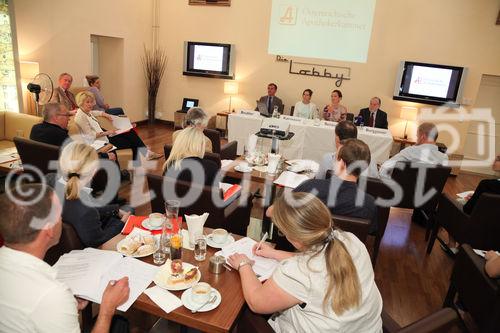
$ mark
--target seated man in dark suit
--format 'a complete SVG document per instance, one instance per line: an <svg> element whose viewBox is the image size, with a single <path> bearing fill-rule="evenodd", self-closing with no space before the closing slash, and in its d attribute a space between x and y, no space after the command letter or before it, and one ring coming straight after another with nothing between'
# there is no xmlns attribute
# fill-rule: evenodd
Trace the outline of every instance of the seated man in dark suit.
<svg viewBox="0 0 500 333"><path fill-rule="evenodd" d="M380 128L386 129L388 128L387 113L380 109L381 101L379 97L373 97L370 101L370 107L361 109L358 116L362 116L363 120L364 126Z"/></svg>
<svg viewBox="0 0 500 333"><path fill-rule="evenodd" d="M269 116L271 116L275 107L277 106L278 107L278 111L281 115L283 112L284 106L281 99L276 96L275 96L277 89L277 85L274 83L270 83L267 87L268 94L259 98L258 103L262 103L266 105ZM258 110L258 107L255 109Z"/></svg>
<svg viewBox="0 0 500 333"><path fill-rule="evenodd" d="M363 192L359 189L357 184L358 178L363 171L368 168L371 158L369 147L362 141L358 139L348 139L343 141L337 153L337 158L335 165L335 174L329 179L313 179L305 181L293 190L295 192L304 192L313 193L329 207L332 214L367 219L373 221L369 232L373 234L377 230L376 217L376 207L372 196ZM363 198L360 203L356 202L357 198Z"/></svg>
<svg viewBox="0 0 500 333"><path fill-rule="evenodd" d="M30 135L30 139L36 141L45 143L60 147L62 146L65 141L69 138L67 128L70 115L64 104L54 103L49 103L44 106L43 115L43 122L33 126Z"/></svg>
<svg viewBox="0 0 500 333"><path fill-rule="evenodd" d="M369 165L371 158L369 147L362 141L358 139L349 139L344 140L336 155L335 174L329 179L312 179L305 181L293 190L293 192L303 192L312 193L328 206L332 214L337 215L367 219L371 221L370 234L375 234L377 230L377 225L376 216L377 211L374 198L370 195L362 191L358 188L357 181L359 176ZM277 248L282 249L288 249L290 248L285 240L277 239ZM273 205L266 212L268 217L272 217Z"/></svg>

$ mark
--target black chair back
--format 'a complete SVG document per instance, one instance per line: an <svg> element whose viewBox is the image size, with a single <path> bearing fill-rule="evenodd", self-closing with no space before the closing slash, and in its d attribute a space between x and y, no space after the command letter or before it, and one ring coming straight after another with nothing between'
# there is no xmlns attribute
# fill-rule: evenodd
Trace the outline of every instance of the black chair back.
<svg viewBox="0 0 500 333"><path fill-rule="evenodd" d="M212 144L212 152L215 153L219 154L221 153L220 134L217 130L211 129L204 129L203 132L205 136L209 138Z"/></svg>
<svg viewBox="0 0 500 333"><path fill-rule="evenodd" d="M366 243L367 238L370 227L371 221L366 219L344 216L336 215L332 215L334 226L344 231L351 232L356 236L364 243Z"/></svg>
<svg viewBox="0 0 500 333"><path fill-rule="evenodd" d="M498 280L494 280L487 276L484 270L484 259L478 256L468 244L463 244L456 257L449 288L448 293L446 297L444 306L454 306L454 298L457 293L461 303L477 324L480 332L497 332L500 327L500 284Z"/></svg>
<svg viewBox="0 0 500 333"><path fill-rule="evenodd" d="M58 244L57 244L48 250L45 256L44 261L51 265L56 263L60 256L73 250L79 250L84 249L84 247L74 228L71 224L63 222L61 236Z"/></svg>
<svg viewBox="0 0 500 333"><path fill-rule="evenodd" d="M451 167L436 165L431 165L423 163L398 162L392 172L391 178L400 185L403 191L403 197L399 204L395 205L394 207L414 209L415 208L419 208L425 211L434 211L448 177L451 171ZM422 193L420 194L426 193L430 190L434 189L434 194L422 202L415 202L416 197L415 195L418 187L422 181L424 181ZM421 175L419 178L419 169Z"/></svg>
<svg viewBox="0 0 500 333"><path fill-rule="evenodd" d="M59 152L60 148L56 146L43 143L32 140L19 137L14 137L14 143L21 159L23 166L29 165L36 168L44 175L55 171L53 170L49 170L49 165L50 161L57 161L59 157ZM36 173L31 171L26 167L25 173L31 174L34 178L34 182L37 182L41 181Z"/></svg>
<svg viewBox="0 0 500 333"><path fill-rule="evenodd" d="M459 237L474 247L484 249L492 249L500 251L500 199L500 195L488 193L483 193L478 200L470 216L470 221L461 229L462 231Z"/></svg>
<svg viewBox="0 0 500 333"><path fill-rule="evenodd" d="M360 177L358 181L359 184L366 184L365 192L371 195L375 198L376 202L377 210L377 231L375 237L374 247L372 255L372 261L374 268L376 263L382 238L384 236L388 221L390 212L390 207L385 205L377 204L377 199L383 199L388 200L392 198L394 194L392 189L380 179L376 178L366 177L367 178Z"/></svg>
<svg viewBox="0 0 500 333"><path fill-rule="evenodd" d="M290 112L290 116L293 116L294 114L294 112L295 106L291 106Z"/></svg>
<svg viewBox="0 0 500 333"><path fill-rule="evenodd" d="M174 192L176 198L181 198L181 203L179 211L179 216L186 214L196 214L200 215L208 211L209 215L204 227L217 228L223 228L233 233L240 235L246 235L246 227L248 226L249 220L234 221L226 225L226 212L221 191L217 186L212 187L178 180L156 175L148 174L146 175L149 188L153 193L154 197L151 201L151 211L156 212L164 212L165 208L164 204L165 200L174 199ZM193 202L184 201L186 195L190 190L197 194L197 198ZM238 205L238 200L233 203Z"/></svg>

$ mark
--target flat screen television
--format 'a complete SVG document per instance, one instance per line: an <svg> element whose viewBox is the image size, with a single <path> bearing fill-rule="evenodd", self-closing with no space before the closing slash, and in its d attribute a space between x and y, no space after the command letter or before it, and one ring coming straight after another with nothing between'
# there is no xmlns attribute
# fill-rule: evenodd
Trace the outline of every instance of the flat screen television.
<svg viewBox="0 0 500 333"><path fill-rule="evenodd" d="M234 45L230 44L198 42L187 41L184 46L184 65L183 74L185 75L229 79L234 79L233 59Z"/></svg>
<svg viewBox="0 0 500 333"><path fill-rule="evenodd" d="M466 72L466 68L462 67L406 61L402 61L399 68L394 91L393 99L398 100L402 100L435 105L449 104L452 105L459 105L462 98L462 86Z"/></svg>

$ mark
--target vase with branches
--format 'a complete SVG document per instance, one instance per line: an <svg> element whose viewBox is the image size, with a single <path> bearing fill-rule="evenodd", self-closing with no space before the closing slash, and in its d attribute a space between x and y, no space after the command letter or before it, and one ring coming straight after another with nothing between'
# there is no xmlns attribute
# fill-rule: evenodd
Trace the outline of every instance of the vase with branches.
<svg viewBox="0 0 500 333"><path fill-rule="evenodd" d="M146 85L148 96L148 123L153 125L155 118L156 102L160 84L166 68L167 62L166 50L160 48L148 49L144 46L144 53L141 59L146 80Z"/></svg>

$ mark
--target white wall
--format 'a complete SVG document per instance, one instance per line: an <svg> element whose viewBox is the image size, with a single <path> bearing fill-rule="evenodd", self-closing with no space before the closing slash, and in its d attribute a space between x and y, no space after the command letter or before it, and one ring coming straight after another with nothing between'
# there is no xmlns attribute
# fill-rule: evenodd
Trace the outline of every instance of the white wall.
<svg viewBox="0 0 500 333"><path fill-rule="evenodd" d="M140 120L145 119L147 100L140 56L143 52L143 44L151 45L152 4L150 0L135 1L131 0L90 0L84 1L70 0L15 0L14 5L20 60L37 61L40 65L40 71L49 74L56 84L58 75L63 72L70 72L74 78L73 86L83 86L85 75L91 72L91 56L90 35L108 36L112 37L123 38L123 54L124 64L122 73L116 73L117 78L123 77L124 81L119 95L123 96L122 105L133 120ZM114 82L102 82L107 87L113 87Z"/></svg>
<svg viewBox="0 0 500 333"><path fill-rule="evenodd" d="M366 107L371 96L382 97L382 109L388 112L390 127L394 135L403 134L404 122L398 117L402 105L429 106L392 100L393 91L397 68L401 60L409 60L469 67L464 93L465 97L474 101L477 93L482 73L500 74L500 26L495 24L500 4L497 0L472 1L468 0L407 0L403 1L377 0L367 64L319 60L312 60L320 64L352 67L352 80L344 82L340 88L344 96L343 102L351 112L357 113L360 108ZM163 110L163 119L173 120L173 112L179 108L183 97L199 98L202 106L211 114L228 109L228 97L223 94L223 80L182 76L183 42L187 40L232 43L236 45L236 78L240 86L240 93L233 101L233 108L249 107L254 109L256 98L265 94L267 82L276 82L279 88L278 93L288 108L300 99L303 89L310 88L314 91L313 101L321 107L329 102L330 93L335 87L331 79L304 77L288 74L288 63L276 63L275 57L267 53L271 0L233 0L230 7L189 6L186 1L176 1L162 2L160 12L160 43L167 49L169 56L166 85L161 86L159 107ZM467 130L468 124L458 124L462 132ZM343 47L332 41L331 47ZM409 131L414 130L415 126L409 126Z"/></svg>

